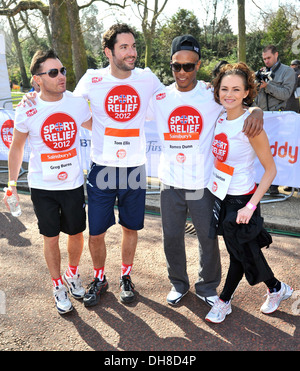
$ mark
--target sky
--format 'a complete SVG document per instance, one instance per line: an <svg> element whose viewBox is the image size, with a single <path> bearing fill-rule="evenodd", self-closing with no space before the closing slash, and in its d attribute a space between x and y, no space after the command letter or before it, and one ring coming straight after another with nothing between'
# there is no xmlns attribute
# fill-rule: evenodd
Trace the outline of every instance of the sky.
<svg viewBox="0 0 300 371"><path fill-rule="evenodd" d="M113 24L117 21L123 21L140 29L141 29L141 22L138 17L133 15L131 11L127 11L121 10L120 12L115 10L109 10L108 6L102 3L98 3L99 9L101 9L100 18L104 18L102 20L105 29L109 28ZM204 13L201 4L209 0L169 0L164 10L163 14L159 17L159 21L164 22L164 19L168 18L175 14L179 8L182 8L190 10L194 12L199 20L201 25L201 20L204 20ZM245 0L246 8L246 20L248 23L248 27L259 22L259 10L255 5L252 0ZM255 3L264 10L277 9L279 5L288 3L293 5L296 0L254 0ZM237 23L237 9L236 0L231 0L233 9L229 16L230 25L234 33L237 33L238 26ZM160 0L159 4L163 4L163 0ZM148 2L151 4L153 0ZM106 12L102 12L104 8ZM203 19L200 18L202 14ZM123 17L121 14L122 11Z"/></svg>

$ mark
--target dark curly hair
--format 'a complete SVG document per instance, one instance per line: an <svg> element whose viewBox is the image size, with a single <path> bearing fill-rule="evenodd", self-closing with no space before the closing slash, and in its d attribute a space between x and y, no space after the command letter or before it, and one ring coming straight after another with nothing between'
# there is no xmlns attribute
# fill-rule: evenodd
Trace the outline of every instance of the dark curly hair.
<svg viewBox="0 0 300 371"><path fill-rule="evenodd" d="M104 33L102 41L102 47L103 51L104 51L106 47L113 51L114 49L114 45L115 45L118 34L125 33L131 33L135 38L135 33L133 29L126 24L120 24L118 23L113 25Z"/></svg>
<svg viewBox="0 0 300 371"><path fill-rule="evenodd" d="M228 64L221 68L219 73L213 81L214 91L214 98L216 102L220 104L219 96L219 92L222 80L224 76L233 75L237 75L242 77L244 82L245 90L249 90L247 97L243 101L246 106L251 106L257 94L257 84L255 81L255 74L245 63L241 62L234 64Z"/></svg>

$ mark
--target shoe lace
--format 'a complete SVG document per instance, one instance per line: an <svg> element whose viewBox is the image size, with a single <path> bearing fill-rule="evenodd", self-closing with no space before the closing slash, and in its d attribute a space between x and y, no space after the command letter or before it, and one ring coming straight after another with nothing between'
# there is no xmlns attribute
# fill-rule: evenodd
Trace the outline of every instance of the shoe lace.
<svg viewBox="0 0 300 371"><path fill-rule="evenodd" d="M76 289L82 286L82 281L79 274L78 275L74 275L70 280L71 283L74 288L75 289Z"/></svg>
<svg viewBox="0 0 300 371"><path fill-rule="evenodd" d="M271 306L277 302L279 295L280 297L280 292L278 292L270 293L269 291L263 296L267 296L267 300L268 304L272 305Z"/></svg>
<svg viewBox="0 0 300 371"><path fill-rule="evenodd" d="M87 287L87 289L89 293L93 293L96 289L96 286L99 281L99 279L95 278Z"/></svg>
<svg viewBox="0 0 300 371"><path fill-rule="evenodd" d="M216 313L218 312L222 312L222 313L226 311L229 303L227 303L223 301L220 299L218 299L215 303L212 308L212 312Z"/></svg>
<svg viewBox="0 0 300 371"><path fill-rule="evenodd" d="M131 291L135 287L131 280L130 276L122 276L122 277L121 281L120 286L123 286L124 291Z"/></svg>
<svg viewBox="0 0 300 371"><path fill-rule="evenodd" d="M61 288L56 290L55 292L55 296L58 302L61 301L63 301L67 299L67 290L63 287Z"/></svg>

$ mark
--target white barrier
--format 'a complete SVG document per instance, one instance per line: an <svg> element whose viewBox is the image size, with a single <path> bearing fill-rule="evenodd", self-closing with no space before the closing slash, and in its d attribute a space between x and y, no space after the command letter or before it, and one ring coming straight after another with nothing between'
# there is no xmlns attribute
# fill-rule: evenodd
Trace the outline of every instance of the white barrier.
<svg viewBox="0 0 300 371"><path fill-rule="evenodd" d="M12 109L11 94L9 79L6 60L5 49L5 42L4 35L0 33L0 107L2 107L6 109Z"/></svg>
<svg viewBox="0 0 300 371"><path fill-rule="evenodd" d="M300 115L293 112L264 112L264 126L269 138L271 150L277 167L277 175L273 183L298 188L300 185L300 155L299 151L300 145ZM157 170L161 149L161 145L159 137L156 131L156 126L155 122L145 122L145 128L147 144L146 150L147 152L147 175L153 177L157 177ZM8 151L12 138L12 123L14 115L13 111L0 110L0 160L7 160ZM91 133L85 129L80 129L80 141L81 149L80 156L83 169L88 170L90 161ZM257 175L255 180L259 182L263 173L263 169L258 160L256 166ZM28 162L30 149L26 146L23 161Z"/></svg>

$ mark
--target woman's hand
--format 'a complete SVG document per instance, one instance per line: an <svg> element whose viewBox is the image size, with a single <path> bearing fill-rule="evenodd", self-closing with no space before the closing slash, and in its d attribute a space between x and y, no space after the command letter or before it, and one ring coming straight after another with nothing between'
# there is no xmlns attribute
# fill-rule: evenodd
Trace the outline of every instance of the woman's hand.
<svg viewBox="0 0 300 371"><path fill-rule="evenodd" d="M243 208L238 210L236 221L237 224L248 224L253 214L254 210L250 210L247 206L243 207Z"/></svg>

